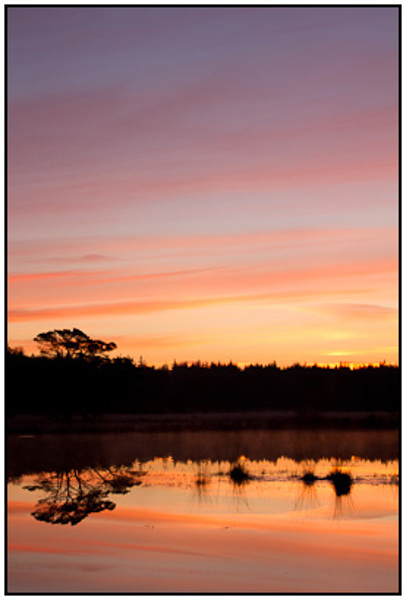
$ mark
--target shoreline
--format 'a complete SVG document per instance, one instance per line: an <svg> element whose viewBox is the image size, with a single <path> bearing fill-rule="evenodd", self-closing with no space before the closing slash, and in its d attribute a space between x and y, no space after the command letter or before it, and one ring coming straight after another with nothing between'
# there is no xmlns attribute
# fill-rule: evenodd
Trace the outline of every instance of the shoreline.
<svg viewBox="0 0 405 600"><path fill-rule="evenodd" d="M5 434L36 435L54 433L58 434L71 433L142 432L189 431L218 431L267 429L271 430L280 429L400 429L400 413L380 412L333 412L299 413L291 411L256 411L242 412L179 413L159 414L108 414L89 416L76 415L63 419L48 415L17 415L6 418Z"/></svg>

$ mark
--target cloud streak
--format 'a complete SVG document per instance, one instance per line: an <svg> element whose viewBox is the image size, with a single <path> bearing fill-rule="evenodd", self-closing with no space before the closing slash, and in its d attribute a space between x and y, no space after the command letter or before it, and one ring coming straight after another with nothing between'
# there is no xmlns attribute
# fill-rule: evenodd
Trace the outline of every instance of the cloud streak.
<svg viewBox="0 0 405 600"><path fill-rule="evenodd" d="M224 354L245 352L247 323L260 311L262 332L277 327L288 330L289 351L303 357L307 349L309 307L319 306L319 314L313 314L313 344L322 347L325 322L349 322L356 337L364 335L364 324L374 318L380 339L372 347L392 347L392 328L396 317L376 308L394 306L398 292L398 16L396 7L284 8L97 8L13 7L9 10L8 81L8 299L10 339L29 339L42 319L52 328L57 320L95 329L96 336L116 325L116 334L139 340L157 357L177 341L169 336L189 326L190 352L195 351L194 341L204 338L210 314L218 340L231 339L220 347ZM292 314L297 335L291 333ZM252 336L250 352L257 352Z"/></svg>
<svg viewBox="0 0 405 600"><path fill-rule="evenodd" d="M354 320L377 321L388 320L396 321L398 318L398 308L376 305L355 303L328 303L319 308L347 322Z"/></svg>
<svg viewBox="0 0 405 600"><path fill-rule="evenodd" d="M86 316L92 317L97 316L124 316L129 314L138 315L164 311L183 310L188 310L223 304L259 302L272 302L276 304L303 302L316 299L321 295L330 296L336 295L336 290L326 290L322 292L306 289L266 293L244 294L229 296L205 297L184 299L133 301L128 302L106 303L60 306L32 309L11 309L8 313L8 319L12 322L81 317ZM332 305L327 307L327 309L345 316L349 315L364 314L369 315L374 309L374 316L382 314L392 316L396 313L393 308L385 311L381 308L359 305ZM340 293L350 294L355 292L348 290L340 290Z"/></svg>

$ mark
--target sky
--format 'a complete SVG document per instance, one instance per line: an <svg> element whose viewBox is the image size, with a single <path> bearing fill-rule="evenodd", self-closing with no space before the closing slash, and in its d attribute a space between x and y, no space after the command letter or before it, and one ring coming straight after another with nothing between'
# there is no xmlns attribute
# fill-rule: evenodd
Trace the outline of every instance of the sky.
<svg viewBox="0 0 405 600"><path fill-rule="evenodd" d="M22 347L29 353L38 351L32 337L47 330L78 327L91 336L118 344L113 356L129 356L156 365L187 361L279 364L398 363L398 8L389 6L335 7L16 7L7 8L8 260L8 344Z"/></svg>

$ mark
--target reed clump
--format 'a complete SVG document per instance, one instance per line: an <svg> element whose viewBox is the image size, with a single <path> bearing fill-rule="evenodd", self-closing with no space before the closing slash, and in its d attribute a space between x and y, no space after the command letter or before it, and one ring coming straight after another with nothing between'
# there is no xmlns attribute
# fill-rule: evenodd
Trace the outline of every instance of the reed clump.
<svg viewBox="0 0 405 600"><path fill-rule="evenodd" d="M233 467L229 472L229 476L233 483L237 485L242 485L248 482L251 478L251 476L242 463L238 462Z"/></svg>
<svg viewBox="0 0 405 600"><path fill-rule="evenodd" d="M319 476L318 478L312 471L307 471L302 475L301 479L305 485L310 486L314 485L315 482L319 480Z"/></svg>
<svg viewBox="0 0 405 600"><path fill-rule="evenodd" d="M338 469L334 469L332 472L327 475L325 479L331 482L335 490L336 495L339 496L347 495L350 493L353 483L353 479L350 473L344 472Z"/></svg>
<svg viewBox="0 0 405 600"><path fill-rule="evenodd" d="M198 474L195 481L195 485L199 488L203 488L203 487L207 486L208 482L208 478L203 474Z"/></svg>

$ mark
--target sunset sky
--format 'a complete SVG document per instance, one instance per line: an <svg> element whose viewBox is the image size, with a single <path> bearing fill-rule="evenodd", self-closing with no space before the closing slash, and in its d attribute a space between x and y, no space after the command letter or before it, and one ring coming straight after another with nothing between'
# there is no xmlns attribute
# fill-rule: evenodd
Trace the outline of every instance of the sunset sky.
<svg viewBox="0 0 405 600"><path fill-rule="evenodd" d="M398 7L317 7L140 8L134 7L8 8L8 343L37 353L32 337L49 329L78 327L93 337L117 343L116 355L142 356L149 365L187 360L279 363L398 362Z"/></svg>

